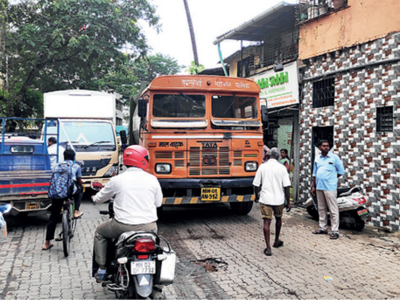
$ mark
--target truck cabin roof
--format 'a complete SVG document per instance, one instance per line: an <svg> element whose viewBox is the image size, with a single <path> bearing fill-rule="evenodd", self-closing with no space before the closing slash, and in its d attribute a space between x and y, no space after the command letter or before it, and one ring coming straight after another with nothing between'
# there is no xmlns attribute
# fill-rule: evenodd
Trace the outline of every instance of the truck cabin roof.
<svg viewBox="0 0 400 300"><path fill-rule="evenodd" d="M260 94L260 89L257 83L250 79L230 77L203 75L168 75L166 76L160 76L154 79L147 88L143 91L142 95L150 91L183 91L181 92L190 91L207 91L220 92L249 93Z"/></svg>

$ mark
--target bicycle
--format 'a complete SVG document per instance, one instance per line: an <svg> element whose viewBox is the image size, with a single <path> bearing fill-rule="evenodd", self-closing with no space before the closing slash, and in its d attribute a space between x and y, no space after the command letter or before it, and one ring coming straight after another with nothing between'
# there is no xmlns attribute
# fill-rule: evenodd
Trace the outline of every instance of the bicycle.
<svg viewBox="0 0 400 300"><path fill-rule="evenodd" d="M65 257L68 257L70 252L70 242L74 235L76 227L77 219L73 218L74 213L75 209L75 204L73 199L67 199L64 199L63 203L62 218L62 230L59 235L59 237L55 240L57 241L61 241L62 239L63 245L63 250Z"/></svg>

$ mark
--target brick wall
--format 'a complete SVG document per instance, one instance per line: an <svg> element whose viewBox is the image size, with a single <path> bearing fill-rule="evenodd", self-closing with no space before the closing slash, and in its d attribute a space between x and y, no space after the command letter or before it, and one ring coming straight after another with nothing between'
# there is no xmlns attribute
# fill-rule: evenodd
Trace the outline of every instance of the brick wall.
<svg viewBox="0 0 400 300"><path fill-rule="evenodd" d="M335 73L335 97L334 106L319 108L312 108L312 93L313 85L312 81L304 81L302 88L300 123L300 200L304 202L310 195L311 179L312 127L317 126L334 126L334 152L340 156L344 164L346 173L339 181L339 186L349 186L360 185L370 198L369 208L370 212L369 224L379 227L384 227L392 231L399 230L400 156L400 62L392 62ZM329 55L325 55L311 59L307 64L303 77L307 79L352 67L385 60L400 58L400 32L376 40ZM383 134L376 131L376 107L394 106L394 131Z"/></svg>

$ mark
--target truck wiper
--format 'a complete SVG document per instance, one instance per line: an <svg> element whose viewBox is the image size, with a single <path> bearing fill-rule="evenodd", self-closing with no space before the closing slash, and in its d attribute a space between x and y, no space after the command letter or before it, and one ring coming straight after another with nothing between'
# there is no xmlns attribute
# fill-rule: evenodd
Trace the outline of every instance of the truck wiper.
<svg viewBox="0 0 400 300"><path fill-rule="evenodd" d="M227 109L224 111L223 115L226 115L227 112L232 106L235 101L235 93L231 99L231 102Z"/></svg>
<svg viewBox="0 0 400 300"><path fill-rule="evenodd" d="M85 149L91 146L97 145L97 144L112 143L112 141L97 141L97 142L87 145L84 146Z"/></svg>
<svg viewBox="0 0 400 300"><path fill-rule="evenodd" d="M181 92L179 92L180 95L190 101L194 102L194 100L188 96L184 94Z"/></svg>

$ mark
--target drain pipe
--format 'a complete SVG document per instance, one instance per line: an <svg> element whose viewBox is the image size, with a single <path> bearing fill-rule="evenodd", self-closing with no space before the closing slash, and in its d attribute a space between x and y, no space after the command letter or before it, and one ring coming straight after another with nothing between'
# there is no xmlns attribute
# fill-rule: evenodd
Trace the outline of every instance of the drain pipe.
<svg viewBox="0 0 400 300"><path fill-rule="evenodd" d="M218 51L220 59L220 61L222 65L223 70L225 75L226 76L228 77L229 76L225 67L222 54L220 46L220 43L218 43Z"/></svg>

